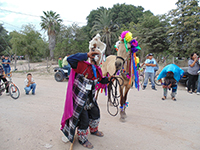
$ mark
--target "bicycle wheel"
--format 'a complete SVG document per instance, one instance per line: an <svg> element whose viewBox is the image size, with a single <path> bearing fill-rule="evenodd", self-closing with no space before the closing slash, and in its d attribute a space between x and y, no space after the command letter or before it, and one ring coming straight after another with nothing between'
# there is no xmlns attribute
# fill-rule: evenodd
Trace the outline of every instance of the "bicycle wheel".
<svg viewBox="0 0 200 150"><path fill-rule="evenodd" d="M141 75L139 77L139 84L142 85L144 81L144 77L145 76Z"/></svg>
<svg viewBox="0 0 200 150"><path fill-rule="evenodd" d="M11 84L9 87L9 93L12 98L15 99L19 98L20 94L20 92L17 86Z"/></svg>
<svg viewBox="0 0 200 150"><path fill-rule="evenodd" d="M157 86L161 86L161 82L157 80L157 78L159 74L158 74L154 77L154 81ZM162 83L164 83L163 77L161 80L162 80Z"/></svg>

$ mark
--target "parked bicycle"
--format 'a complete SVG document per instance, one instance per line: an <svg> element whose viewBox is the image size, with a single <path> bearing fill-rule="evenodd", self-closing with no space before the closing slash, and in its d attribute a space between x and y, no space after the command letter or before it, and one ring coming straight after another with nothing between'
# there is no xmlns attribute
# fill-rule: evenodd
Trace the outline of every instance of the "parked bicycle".
<svg viewBox="0 0 200 150"><path fill-rule="evenodd" d="M6 76L8 79L8 81L4 82L0 81L0 93L3 93L6 89L9 85L9 95L14 99L15 99L19 98L20 94L19 88L18 88L14 82L13 83L11 76L12 78L12 72L8 73L10 74L6 74Z"/></svg>
<svg viewBox="0 0 200 150"><path fill-rule="evenodd" d="M140 68L139 82L141 86L144 82L145 76L145 69L147 68ZM154 82L157 86L161 86L161 82L157 80L157 78L160 72L157 71L155 77L154 78Z"/></svg>

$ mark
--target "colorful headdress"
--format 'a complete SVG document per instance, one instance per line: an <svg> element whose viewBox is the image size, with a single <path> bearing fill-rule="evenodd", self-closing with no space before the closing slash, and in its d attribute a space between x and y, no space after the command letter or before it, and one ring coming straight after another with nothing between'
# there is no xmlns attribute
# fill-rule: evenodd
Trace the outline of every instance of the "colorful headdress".
<svg viewBox="0 0 200 150"><path fill-rule="evenodd" d="M134 53L138 51L140 49L141 49L138 44L138 43L134 38L133 40L132 33L129 31L123 31L121 35L122 40L124 41L127 52L129 51L128 46L127 48L127 43L129 43L130 41L131 47L131 51Z"/></svg>
<svg viewBox="0 0 200 150"><path fill-rule="evenodd" d="M132 63L128 66L130 67L129 70L129 75L131 78L130 73L130 72L134 71L135 79L135 87L138 88L139 91L139 74L137 69L137 65L139 61L139 58L136 57L136 52L141 49L139 46L137 41L135 40L137 39L133 39L132 34L130 31L123 31L121 35L121 38L124 42L125 47L127 52L129 52L129 50L131 54L130 63ZM128 50L128 43L132 44L131 45L131 51L130 50L129 48ZM129 79L129 84L131 84L131 80L132 81L130 77ZM116 45L115 47L117 47Z"/></svg>

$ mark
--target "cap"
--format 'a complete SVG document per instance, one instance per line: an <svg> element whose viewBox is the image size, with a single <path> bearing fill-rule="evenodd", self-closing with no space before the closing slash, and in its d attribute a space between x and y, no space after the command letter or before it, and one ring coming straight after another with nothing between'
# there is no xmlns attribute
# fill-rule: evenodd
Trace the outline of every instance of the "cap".
<svg viewBox="0 0 200 150"><path fill-rule="evenodd" d="M150 52L148 56L153 56L152 52L151 54Z"/></svg>

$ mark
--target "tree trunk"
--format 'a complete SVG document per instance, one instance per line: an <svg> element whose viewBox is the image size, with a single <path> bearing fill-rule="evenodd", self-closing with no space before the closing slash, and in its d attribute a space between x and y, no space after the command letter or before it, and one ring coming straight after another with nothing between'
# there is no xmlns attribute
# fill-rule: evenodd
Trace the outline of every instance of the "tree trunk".
<svg viewBox="0 0 200 150"><path fill-rule="evenodd" d="M49 45L50 55L50 59L51 61L54 57L54 50L56 42L56 38L55 34L51 34L50 36L49 34Z"/></svg>
<svg viewBox="0 0 200 150"><path fill-rule="evenodd" d="M30 71L30 60L28 56L28 71Z"/></svg>
<svg viewBox="0 0 200 150"><path fill-rule="evenodd" d="M14 70L17 70L16 65L17 64L16 53L14 56L15 65L14 63Z"/></svg>
<svg viewBox="0 0 200 150"><path fill-rule="evenodd" d="M47 72L49 72L48 67L49 56L48 58L47 56Z"/></svg>
<svg viewBox="0 0 200 150"><path fill-rule="evenodd" d="M108 38L106 38L106 56L112 55L111 54L111 49L109 43Z"/></svg>

